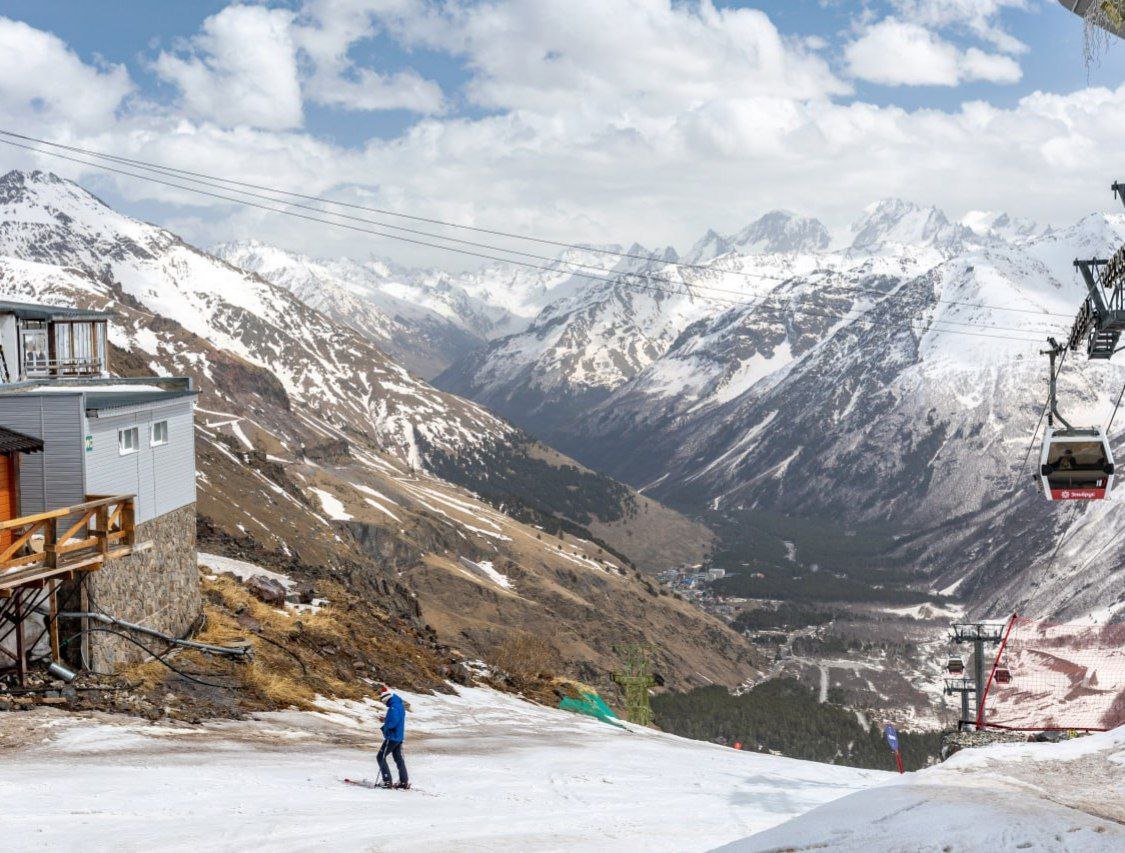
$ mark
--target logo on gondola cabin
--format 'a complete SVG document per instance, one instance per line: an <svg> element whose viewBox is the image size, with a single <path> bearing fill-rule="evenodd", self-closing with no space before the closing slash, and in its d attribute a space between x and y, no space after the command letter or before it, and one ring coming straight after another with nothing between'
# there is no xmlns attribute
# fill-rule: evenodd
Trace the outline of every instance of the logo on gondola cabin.
<svg viewBox="0 0 1125 853"><path fill-rule="evenodd" d="M1070 492L1066 490L1064 490L1061 494L1062 499L1069 499L1070 497Z"/></svg>
<svg viewBox="0 0 1125 853"><path fill-rule="evenodd" d="M85 437L85 452L89 453L93 451L94 447L94 436L91 434L87 434Z"/></svg>

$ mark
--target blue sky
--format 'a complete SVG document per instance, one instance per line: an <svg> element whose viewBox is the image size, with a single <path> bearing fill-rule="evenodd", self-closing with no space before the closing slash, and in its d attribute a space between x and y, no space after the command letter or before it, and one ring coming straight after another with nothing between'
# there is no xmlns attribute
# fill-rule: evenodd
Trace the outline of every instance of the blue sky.
<svg viewBox="0 0 1125 853"><path fill-rule="evenodd" d="M670 243L685 249L706 226L730 231L773 206L797 209L841 229L865 204L888 194L939 205L955 218L973 210L1004 210L1046 221L1064 222L1098 206L1116 167L1108 149L1117 144L1125 49L1110 49L1092 69L1083 62L1083 23L1052 0L766 0L707 3L649 0L495 0L488 4L435 0L297 0L240 5L214 0L170 4L123 0L110 4L0 0L0 104L11 123L43 137L316 193L332 193L427 216L515 229L566 240ZM320 253L375 251L440 264L446 256L294 224L58 162L54 168L91 186L128 211L166 223L200 242L252 235ZM50 160L2 150L10 166L47 165Z"/></svg>

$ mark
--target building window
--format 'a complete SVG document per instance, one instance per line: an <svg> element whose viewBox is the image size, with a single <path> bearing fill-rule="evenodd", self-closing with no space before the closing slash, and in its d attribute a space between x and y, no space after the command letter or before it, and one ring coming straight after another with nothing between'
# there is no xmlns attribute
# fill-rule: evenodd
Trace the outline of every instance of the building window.
<svg viewBox="0 0 1125 853"><path fill-rule="evenodd" d="M154 446L164 445L168 443L168 422L165 420L152 423L151 436L151 445Z"/></svg>
<svg viewBox="0 0 1125 853"><path fill-rule="evenodd" d="M137 452L139 448L139 431L137 427L122 429L118 431L119 454L124 455Z"/></svg>

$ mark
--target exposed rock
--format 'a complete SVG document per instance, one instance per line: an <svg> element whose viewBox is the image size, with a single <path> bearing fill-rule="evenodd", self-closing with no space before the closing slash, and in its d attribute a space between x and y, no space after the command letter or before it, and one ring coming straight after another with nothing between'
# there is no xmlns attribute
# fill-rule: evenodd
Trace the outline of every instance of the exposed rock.
<svg viewBox="0 0 1125 853"><path fill-rule="evenodd" d="M260 600L265 603L280 607L284 606L286 598L286 589L280 582L262 575L253 575L245 582L245 586Z"/></svg>

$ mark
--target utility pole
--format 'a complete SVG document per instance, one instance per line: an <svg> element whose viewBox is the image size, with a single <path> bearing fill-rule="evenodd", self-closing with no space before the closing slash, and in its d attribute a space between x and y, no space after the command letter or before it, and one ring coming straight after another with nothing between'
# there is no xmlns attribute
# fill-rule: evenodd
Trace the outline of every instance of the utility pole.
<svg viewBox="0 0 1125 853"><path fill-rule="evenodd" d="M1005 627L1005 623L962 623L952 625L951 641L959 646L966 643L971 643L973 648L973 678L970 684L968 679L947 679L945 691L947 695L959 692L962 697L962 722L979 719L982 713L985 685L984 648L986 644L995 645L1002 641ZM975 697L975 712L971 718L967 716L968 706L967 696L970 690Z"/></svg>
<svg viewBox="0 0 1125 853"><path fill-rule="evenodd" d="M632 723L645 726L651 725L654 718L649 699L649 690L656 683L651 673L651 657L656 648L650 643L630 643L618 650L624 660L624 669L615 675L615 680L622 686L625 696L626 720Z"/></svg>

